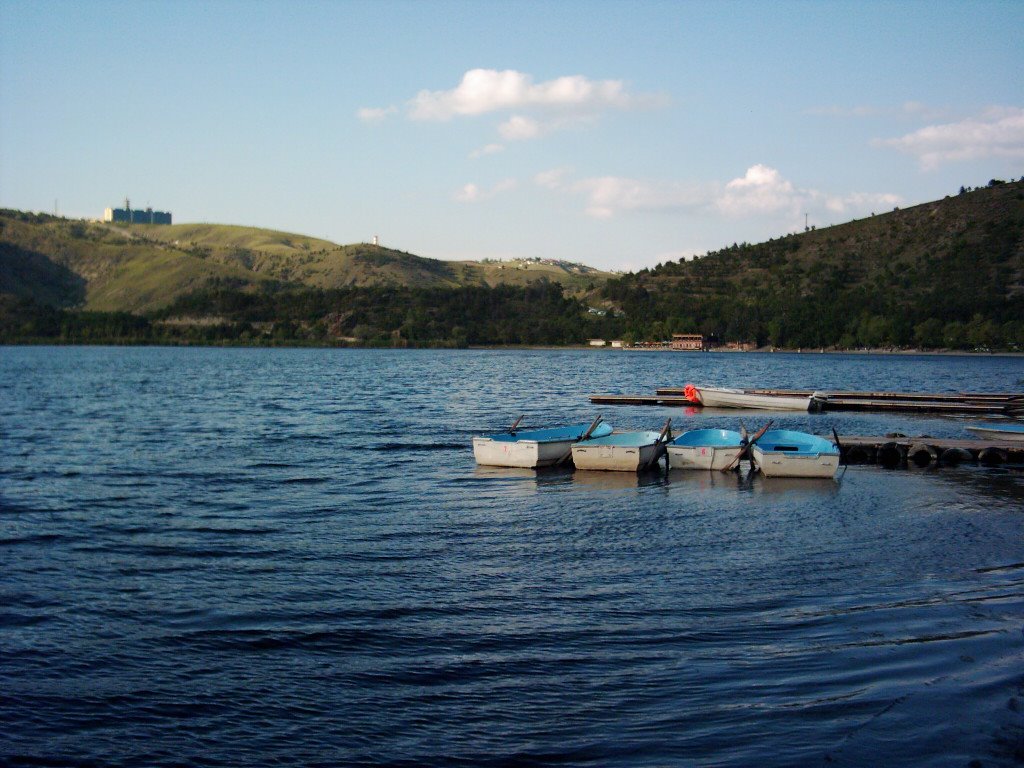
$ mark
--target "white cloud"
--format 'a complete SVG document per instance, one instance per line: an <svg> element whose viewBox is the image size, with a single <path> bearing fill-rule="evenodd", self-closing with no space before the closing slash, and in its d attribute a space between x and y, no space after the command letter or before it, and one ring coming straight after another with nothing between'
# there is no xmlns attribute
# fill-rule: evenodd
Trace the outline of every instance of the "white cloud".
<svg viewBox="0 0 1024 768"><path fill-rule="evenodd" d="M903 198L897 195L889 193L851 193L844 196L824 196L824 208L830 212L840 214L853 214L864 213L868 211L883 211L888 210L903 203Z"/></svg>
<svg viewBox="0 0 1024 768"><path fill-rule="evenodd" d="M900 197L886 193L853 193L834 195L811 189L799 189L776 169L758 163L747 169L744 175L723 184L703 184L657 181L611 176L571 180L569 168L557 168L535 175L535 185L554 191L583 198L585 214L595 218L609 218L622 214L638 212L658 212L679 213L700 210L734 219L740 219L766 216L784 219L788 228L795 229L797 220L803 223L804 213L827 212L854 215L890 208L903 202Z"/></svg>
<svg viewBox="0 0 1024 768"><path fill-rule="evenodd" d="M715 201L715 205L721 213L731 217L742 217L754 214L770 213L800 208L802 196L794 188L791 182L785 180L777 170L761 164L749 168L743 177L734 179L726 184L724 190Z"/></svg>
<svg viewBox="0 0 1024 768"><path fill-rule="evenodd" d="M500 125L498 130L502 137L507 140L511 141L532 139L538 137L542 131L541 123L531 118L519 115L516 115Z"/></svg>
<svg viewBox="0 0 1024 768"><path fill-rule="evenodd" d="M870 106L854 106L852 107L835 105L812 107L806 110L806 113L811 115L829 117L866 117L878 115L883 111L878 108Z"/></svg>
<svg viewBox="0 0 1024 768"><path fill-rule="evenodd" d="M357 117L364 122L378 122L397 112L397 108L393 106L383 108L360 108L357 112Z"/></svg>
<svg viewBox="0 0 1024 768"><path fill-rule="evenodd" d="M653 100L650 96L638 97L627 94L623 80L594 81L580 75L566 76L535 84L530 75L513 70L472 69L466 72L458 86L448 91L420 91L409 103L409 116L415 120L448 120L454 117L533 108L556 109L583 112L629 108Z"/></svg>
<svg viewBox="0 0 1024 768"><path fill-rule="evenodd" d="M909 101L897 106L885 106L863 105L852 106L834 105L812 107L806 110L806 114L825 117L844 118L861 118L884 117L927 119L939 119L949 111L945 108L933 107L919 101Z"/></svg>
<svg viewBox="0 0 1024 768"><path fill-rule="evenodd" d="M534 180L537 185L552 190L558 190L564 188L565 184L564 178L572 171L568 168L562 167L541 172L535 175Z"/></svg>
<svg viewBox="0 0 1024 768"><path fill-rule="evenodd" d="M467 183L455 194L455 198L458 202L469 203L474 203L492 199L498 195L516 188L517 184L517 180L509 178L499 182L489 189L484 189L473 183Z"/></svg>
<svg viewBox="0 0 1024 768"><path fill-rule="evenodd" d="M1016 107L996 107L985 111L982 115L957 122L928 126L898 138L878 139L872 142L874 146L891 148L917 157L922 169L933 170L944 164L993 157L1024 158L1024 109Z"/></svg>
<svg viewBox="0 0 1024 768"><path fill-rule="evenodd" d="M567 179L568 169L560 168L537 174L534 178L535 184L555 191L584 196L586 200L585 213L596 218L609 218L621 212L634 211L653 211L676 210L698 206L703 202L704 194L697 186L671 182L653 181L612 176L595 177L572 181Z"/></svg>
<svg viewBox="0 0 1024 768"><path fill-rule="evenodd" d="M473 151L469 155L470 159L477 159L482 157L499 153L505 150L505 146L498 143L490 143Z"/></svg>

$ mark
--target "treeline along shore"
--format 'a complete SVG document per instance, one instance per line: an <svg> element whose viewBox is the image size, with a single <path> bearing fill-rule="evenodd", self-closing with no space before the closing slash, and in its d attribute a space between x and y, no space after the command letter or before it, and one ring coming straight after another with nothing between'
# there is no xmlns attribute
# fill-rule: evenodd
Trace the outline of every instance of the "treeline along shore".
<svg viewBox="0 0 1024 768"><path fill-rule="evenodd" d="M121 228L16 211L0 211L0 343L336 345L407 347L454 347L500 345L580 345L592 338L619 339L626 344L667 339L674 333L701 333L714 344L741 343L759 347L841 349L871 348L1024 351L1024 182L993 181L934 202L753 244L740 243L696 257L617 277L591 270L583 278L508 270L508 276L467 263L456 266L372 246L336 246L254 229L261 245L249 247L236 228Z"/></svg>

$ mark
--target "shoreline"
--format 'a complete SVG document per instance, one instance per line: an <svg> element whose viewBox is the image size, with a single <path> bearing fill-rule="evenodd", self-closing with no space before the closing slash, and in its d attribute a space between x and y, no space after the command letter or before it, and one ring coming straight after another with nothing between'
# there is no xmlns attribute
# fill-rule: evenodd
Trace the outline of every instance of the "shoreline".
<svg viewBox="0 0 1024 768"><path fill-rule="evenodd" d="M312 341L305 343L243 343L230 341L206 342L100 339L92 342L64 341L44 338L15 341L0 341L0 347L158 347L282 349L396 350L409 351L423 350L446 351L591 351L595 353L675 353L683 355L716 354L740 355L749 354L809 355L919 356L1006 357L1024 357L1023 351L983 351L944 349L897 349L887 348L865 349L822 349L814 350L764 347L746 350L721 348L706 350L681 350L662 347L596 347L584 344L564 345L471 345L460 347L437 345L412 346L362 345L343 342L331 343Z"/></svg>

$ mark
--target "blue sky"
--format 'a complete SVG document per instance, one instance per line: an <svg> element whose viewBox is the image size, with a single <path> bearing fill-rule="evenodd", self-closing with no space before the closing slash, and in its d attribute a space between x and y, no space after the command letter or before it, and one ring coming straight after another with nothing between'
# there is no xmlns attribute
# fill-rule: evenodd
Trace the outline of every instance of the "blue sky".
<svg viewBox="0 0 1024 768"><path fill-rule="evenodd" d="M0 206L93 218L130 196L133 206L173 211L175 222L211 222L267 227L348 243L372 241L420 255L448 259L539 257L576 261L607 269L634 270L739 242L759 242L812 224L819 227L944 197L965 186L1024 176L1024 2L625 2L392 2L35 2L0 0Z"/></svg>

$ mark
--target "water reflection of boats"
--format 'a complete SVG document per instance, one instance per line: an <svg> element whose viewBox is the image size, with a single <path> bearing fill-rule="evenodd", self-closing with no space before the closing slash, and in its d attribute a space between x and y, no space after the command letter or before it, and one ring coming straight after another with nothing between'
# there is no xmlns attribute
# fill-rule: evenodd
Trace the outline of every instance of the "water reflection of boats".
<svg viewBox="0 0 1024 768"><path fill-rule="evenodd" d="M527 468L497 466L481 465L476 465L474 471L474 477L482 479L534 479L538 475L537 471Z"/></svg>
<svg viewBox="0 0 1024 768"><path fill-rule="evenodd" d="M841 488L840 483L831 477L826 478L816 477L779 477L759 476L756 481L750 484L751 490L756 493L760 493L769 495L776 494L816 496L829 496L837 494Z"/></svg>
<svg viewBox="0 0 1024 768"><path fill-rule="evenodd" d="M746 472L738 471L723 472L719 471L695 472L687 470L671 469L667 475L667 483L673 485L701 491L716 489L735 490L749 487L749 480Z"/></svg>
<svg viewBox="0 0 1024 768"><path fill-rule="evenodd" d="M577 470L572 475L572 483L592 489L603 490L617 490L663 486L667 484L665 472L658 469L638 472L611 472L600 470Z"/></svg>

